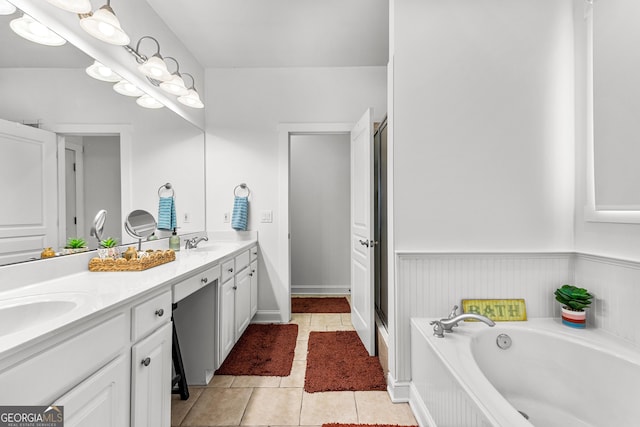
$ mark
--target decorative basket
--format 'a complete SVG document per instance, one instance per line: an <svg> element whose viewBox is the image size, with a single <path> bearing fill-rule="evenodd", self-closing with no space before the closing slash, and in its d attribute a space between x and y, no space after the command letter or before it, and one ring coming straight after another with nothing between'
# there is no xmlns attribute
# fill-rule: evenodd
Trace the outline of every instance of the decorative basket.
<svg viewBox="0 0 640 427"><path fill-rule="evenodd" d="M176 260L176 256L174 251L170 249L166 250L148 251L146 256L143 256L136 259L116 258L106 258L102 259L98 257L92 258L89 263L89 270L96 272L109 272L132 271L141 271Z"/></svg>

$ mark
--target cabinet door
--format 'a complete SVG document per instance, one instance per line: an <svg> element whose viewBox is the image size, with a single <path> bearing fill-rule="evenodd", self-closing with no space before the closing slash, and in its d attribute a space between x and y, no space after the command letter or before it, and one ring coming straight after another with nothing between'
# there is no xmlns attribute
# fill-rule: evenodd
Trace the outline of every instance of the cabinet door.
<svg viewBox="0 0 640 427"><path fill-rule="evenodd" d="M132 427L170 427L171 381L171 372L172 324L169 322L144 339L132 346L131 375L132 379L131 400L131 419Z"/></svg>
<svg viewBox="0 0 640 427"><path fill-rule="evenodd" d="M222 284L219 305L220 319L219 334L220 342L219 349L220 353L219 364L220 366L235 344L235 290L235 280L233 277Z"/></svg>
<svg viewBox="0 0 640 427"><path fill-rule="evenodd" d="M251 290L250 295L251 306L250 317L253 318L257 311L258 305L258 261L254 260L250 265L250 286Z"/></svg>
<svg viewBox="0 0 640 427"><path fill-rule="evenodd" d="M246 268L236 276L235 305L235 340L237 341L248 326L251 318L251 305L250 294L251 296L250 270Z"/></svg>
<svg viewBox="0 0 640 427"><path fill-rule="evenodd" d="M81 383L66 394L55 401L52 405L59 406L64 406L64 426L69 427L124 427L129 425L128 408L128 390L129 386L127 360L124 356L120 356Z"/></svg>

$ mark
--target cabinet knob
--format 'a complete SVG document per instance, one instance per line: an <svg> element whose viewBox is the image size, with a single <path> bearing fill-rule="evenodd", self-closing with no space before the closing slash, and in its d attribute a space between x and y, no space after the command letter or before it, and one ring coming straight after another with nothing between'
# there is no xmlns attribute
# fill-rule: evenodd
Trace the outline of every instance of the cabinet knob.
<svg viewBox="0 0 640 427"><path fill-rule="evenodd" d="M151 361L150 357L147 357L141 361L141 364L145 366L149 366L151 362Z"/></svg>
<svg viewBox="0 0 640 427"><path fill-rule="evenodd" d="M156 309L155 313L158 317L162 317L164 314L164 310L162 308L157 310Z"/></svg>
<svg viewBox="0 0 640 427"><path fill-rule="evenodd" d="M253 270L250 274L249 272L249 276L251 276L252 278L253 274Z"/></svg>
<svg viewBox="0 0 640 427"><path fill-rule="evenodd" d="M233 288L235 290L237 290L237 286L234 285Z"/></svg>
<svg viewBox="0 0 640 427"><path fill-rule="evenodd" d="M233 268L229 268L228 271L229 273L233 273Z"/></svg>
<svg viewBox="0 0 640 427"><path fill-rule="evenodd" d="M207 277L203 277L202 279L201 277L201 282L204 284L208 283L208 279Z"/></svg>

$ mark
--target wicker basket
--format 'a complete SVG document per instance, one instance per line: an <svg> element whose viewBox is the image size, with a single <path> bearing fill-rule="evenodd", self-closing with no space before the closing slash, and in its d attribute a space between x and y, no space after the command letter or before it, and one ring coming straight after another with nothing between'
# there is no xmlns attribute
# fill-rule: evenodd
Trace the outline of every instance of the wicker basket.
<svg viewBox="0 0 640 427"><path fill-rule="evenodd" d="M166 250L148 251L146 256L135 259L115 258L117 259L108 258L102 259L98 257L92 258L89 263L89 270L96 272L108 272L131 271L141 271L176 260L176 256L174 251L170 249Z"/></svg>

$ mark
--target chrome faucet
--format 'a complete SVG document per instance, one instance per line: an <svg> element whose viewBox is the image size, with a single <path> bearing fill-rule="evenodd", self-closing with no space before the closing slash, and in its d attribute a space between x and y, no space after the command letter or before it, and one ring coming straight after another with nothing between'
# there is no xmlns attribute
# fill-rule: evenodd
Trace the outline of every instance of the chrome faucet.
<svg viewBox="0 0 640 427"><path fill-rule="evenodd" d="M204 241L208 241L208 237L204 236L202 237L194 237L185 241L185 249L195 249L200 242L204 240Z"/></svg>
<svg viewBox="0 0 640 427"><path fill-rule="evenodd" d="M430 321L430 325L434 325L433 332L435 336L440 338L444 337L444 332L453 332L453 327L457 326L460 321L468 319L472 319L480 321L491 327L495 326L495 322L488 318L482 315L473 313L465 313L458 315L456 315L457 306L454 307L448 318L444 318L439 320Z"/></svg>

